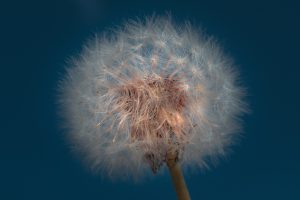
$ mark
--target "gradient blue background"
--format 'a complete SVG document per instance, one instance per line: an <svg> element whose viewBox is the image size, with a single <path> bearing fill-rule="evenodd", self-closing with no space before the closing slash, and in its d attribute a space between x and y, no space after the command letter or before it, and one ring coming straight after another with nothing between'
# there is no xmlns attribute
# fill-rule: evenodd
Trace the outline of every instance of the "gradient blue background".
<svg viewBox="0 0 300 200"><path fill-rule="evenodd" d="M157 199L176 199L168 174L137 184L130 182L112 182L93 175L83 167L78 159L72 155L59 127L60 122L56 114L56 88L68 58L79 53L83 44L95 33L120 24L128 18L156 13L160 14L170 11L178 23L188 18L196 25L204 27L208 33L217 37L227 52L234 57L240 71L243 82L248 88L250 106L253 113L244 117L245 123L243 137L239 145L235 146L231 155L210 171L187 176L186 180L189 186L192 199L210 200L217 199L243 200L264 199L300 199L300 163L299 98L300 94L299 83L300 68L299 63L300 7L293 1L216 1L212 0L200 1L127 1L66 0L14 1L0 2L0 72L1 78L0 175L0 199L32 200L63 199Z"/></svg>

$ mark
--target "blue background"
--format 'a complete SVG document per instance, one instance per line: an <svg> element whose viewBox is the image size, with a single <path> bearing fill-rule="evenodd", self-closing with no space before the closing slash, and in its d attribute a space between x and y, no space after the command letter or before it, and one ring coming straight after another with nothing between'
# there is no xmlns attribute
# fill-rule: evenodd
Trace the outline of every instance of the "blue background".
<svg viewBox="0 0 300 200"><path fill-rule="evenodd" d="M300 199L300 172L299 89L299 64L300 6L291 1L188 1L126 1L66 0L14 1L0 2L0 74L1 78L0 175L0 199L32 199L150 199L176 199L168 173L137 184L130 182L115 182L92 175L71 152L64 139L57 114L56 97L57 82L61 79L68 57L79 54L83 43L96 33L121 24L125 19L157 13L164 14L166 10L171 12L177 22L182 22L186 19L191 20L193 24L204 27L208 33L214 35L224 47L227 53L233 56L240 70L243 83L248 89L248 99L252 113L244 117L244 131L241 143L233 147L233 153L210 170L187 176L186 180L189 186L192 199L228 199L232 200L263 199Z"/></svg>

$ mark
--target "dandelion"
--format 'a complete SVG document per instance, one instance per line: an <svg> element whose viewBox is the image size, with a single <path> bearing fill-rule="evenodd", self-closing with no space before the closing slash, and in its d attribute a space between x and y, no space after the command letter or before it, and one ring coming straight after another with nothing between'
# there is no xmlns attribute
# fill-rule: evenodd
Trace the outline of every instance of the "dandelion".
<svg viewBox="0 0 300 200"><path fill-rule="evenodd" d="M207 168L207 159L224 155L226 148L230 146L239 127L238 118L245 110L245 104L243 100L243 90L237 82L237 74L233 69L232 61L224 55L221 49L212 38L192 28L188 23L183 26L176 26L169 17L152 17L142 21L132 21L125 23L124 28L117 31L110 37L95 37L85 48L79 58L74 59L67 71L67 75L61 83L60 92L60 100L66 126L69 131L69 137L74 147L93 170L101 172L113 177L119 177L130 176L135 177L143 175L150 168L153 173L157 173L163 165L168 167L172 176L179 199L189 199L189 194L182 175L178 166Z"/></svg>

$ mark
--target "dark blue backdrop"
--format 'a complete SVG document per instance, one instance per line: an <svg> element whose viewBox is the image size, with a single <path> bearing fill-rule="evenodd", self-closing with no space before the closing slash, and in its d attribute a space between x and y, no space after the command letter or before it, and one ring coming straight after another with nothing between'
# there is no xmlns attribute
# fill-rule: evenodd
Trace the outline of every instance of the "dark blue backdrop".
<svg viewBox="0 0 300 200"><path fill-rule="evenodd" d="M216 1L212 0L200 1L127 1L65 0L11 1L0 4L0 51L1 83L0 190L0 199L38 199L152 199L176 199L168 174L137 184L129 182L111 182L90 174L71 153L63 138L56 112L55 91L67 58L80 52L82 44L96 32L100 32L112 26L119 25L128 18L155 13L159 14L170 11L178 22L188 18L195 24L206 28L207 32L217 37L228 53L234 57L241 73L243 82L248 88L250 106L253 114L244 117L245 125L243 137L239 145L233 148L234 152L216 167L209 171L192 175L187 177L192 199L228 199L232 200L273 199L300 199L300 171L299 144L300 140L299 121L299 40L300 6L290 1Z"/></svg>

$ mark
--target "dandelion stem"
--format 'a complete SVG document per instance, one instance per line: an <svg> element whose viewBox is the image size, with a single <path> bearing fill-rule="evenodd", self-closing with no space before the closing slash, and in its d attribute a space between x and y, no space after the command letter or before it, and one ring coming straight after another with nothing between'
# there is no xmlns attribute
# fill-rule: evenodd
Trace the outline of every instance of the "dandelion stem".
<svg viewBox="0 0 300 200"><path fill-rule="evenodd" d="M190 197L188 189L185 182L184 177L181 171L180 167L178 163L175 159L168 159L167 161L167 165L172 178L173 184L175 188L177 194L178 200L190 200Z"/></svg>

